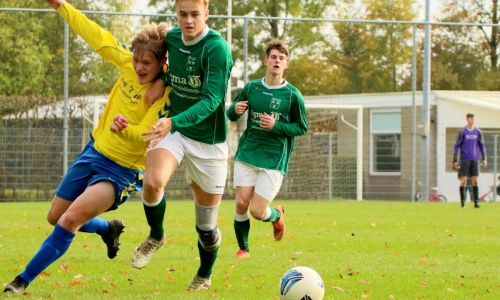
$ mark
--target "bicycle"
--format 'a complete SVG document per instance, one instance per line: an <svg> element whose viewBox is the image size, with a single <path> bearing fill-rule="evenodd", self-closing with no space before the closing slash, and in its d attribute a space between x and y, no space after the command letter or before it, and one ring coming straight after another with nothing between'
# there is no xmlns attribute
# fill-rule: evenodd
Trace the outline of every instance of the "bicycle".
<svg viewBox="0 0 500 300"><path fill-rule="evenodd" d="M439 193L438 187L432 187L429 192L428 199L429 202L447 202L447 197L444 195ZM420 191L416 192L416 193L414 197L415 201L418 201L422 199L422 192ZM421 189L422 184L421 181L418 181L418 185Z"/></svg>

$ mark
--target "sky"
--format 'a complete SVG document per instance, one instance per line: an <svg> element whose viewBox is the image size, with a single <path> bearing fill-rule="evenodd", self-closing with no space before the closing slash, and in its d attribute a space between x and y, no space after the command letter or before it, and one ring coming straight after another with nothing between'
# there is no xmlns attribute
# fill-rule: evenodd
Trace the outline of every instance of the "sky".
<svg viewBox="0 0 500 300"><path fill-rule="evenodd" d="M139 12L155 12L153 11L147 7L148 0L136 0L135 3L135 9ZM431 6L431 13L432 17L436 17L436 13L438 13L443 0L430 0ZM419 20L425 20L425 8L426 0L417 0L417 4L418 3L420 7L419 12Z"/></svg>

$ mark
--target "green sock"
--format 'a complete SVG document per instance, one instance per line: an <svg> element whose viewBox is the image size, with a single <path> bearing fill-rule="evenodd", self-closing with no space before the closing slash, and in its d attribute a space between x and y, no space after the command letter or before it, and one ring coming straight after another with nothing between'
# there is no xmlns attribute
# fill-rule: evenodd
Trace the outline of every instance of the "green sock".
<svg viewBox="0 0 500 300"><path fill-rule="evenodd" d="M200 258L200 266L198 270L197 275L203 278L207 279L211 277L212 269L217 257L218 252L218 248L214 251L210 252L206 251L201 245L199 241L198 242L198 246Z"/></svg>
<svg viewBox="0 0 500 300"><path fill-rule="evenodd" d="M281 215L281 213L275 208L270 208L271 212L271 216L267 219L261 221L265 222L273 222L278 221Z"/></svg>
<svg viewBox="0 0 500 300"><path fill-rule="evenodd" d="M250 219L243 221L238 221L234 220L234 227L235 233L239 247L239 248L243 250L250 251L249 246L249 242L248 244L249 239L250 223Z"/></svg>
<svg viewBox="0 0 500 300"><path fill-rule="evenodd" d="M157 206L150 207L144 204L144 209L147 221L150 227L150 237L158 241L162 240L164 235L163 222L166 209L166 200L164 195L160 202Z"/></svg>

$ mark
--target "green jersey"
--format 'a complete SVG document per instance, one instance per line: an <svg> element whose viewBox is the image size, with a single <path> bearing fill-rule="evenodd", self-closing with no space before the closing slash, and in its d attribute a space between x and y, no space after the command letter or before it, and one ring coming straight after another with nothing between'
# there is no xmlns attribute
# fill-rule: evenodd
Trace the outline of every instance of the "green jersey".
<svg viewBox="0 0 500 300"><path fill-rule="evenodd" d="M235 121L240 117L235 110L235 105L240 101L248 100L248 114L247 127L240 139L234 159L250 165L267 169L274 169L286 174L289 160L294 146L295 136L305 134L307 130L307 117L303 99L299 90L286 81L278 86L268 86L263 79L251 81L245 85L235 100L228 109L227 114L230 120ZM263 113L273 116L276 121L272 130L260 128L260 120Z"/></svg>
<svg viewBox="0 0 500 300"><path fill-rule="evenodd" d="M184 41L181 29L177 27L167 32L166 43L168 49L169 71L168 78L172 89L170 94L171 108L172 131L178 131L185 136L202 143L213 144L225 142L227 133L227 121L225 115L225 96L232 65L231 53L226 42L219 33L207 27L200 37L192 41Z"/></svg>

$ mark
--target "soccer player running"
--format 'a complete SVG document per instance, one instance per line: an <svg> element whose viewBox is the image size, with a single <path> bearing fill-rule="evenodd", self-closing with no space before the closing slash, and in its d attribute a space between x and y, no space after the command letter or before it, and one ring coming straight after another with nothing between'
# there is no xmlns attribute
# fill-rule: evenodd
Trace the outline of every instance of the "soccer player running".
<svg viewBox="0 0 500 300"><path fill-rule="evenodd" d="M132 44L133 49L117 43L111 33L104 30L64 0L46 0L71 27L74 32L82 37L101 57L117 66L120 70L120 76L109 93L108 100L97 127L92 133L91 140L75 160L55 192L47 218L50 224L56 225L54 229L28 264L23 272L4 288L4 292L21 293L45 269L65 253L74 239L76 231L96 233L100 235L107 246L108 258L114 258L119 250L119 237L124 227L122 220L113 220L109 222L96 216L109 210L114 210L128 199L130 192L142 189L142 180L145 164L145 154L148 143L144 142L142 134L151 128L158 118L168 113L168 99L166 94L152 105L147 105L144 100L146 92L152 81L158 78L165 63L166 48L163 41L168 28L164 23L148 25L134 37Z"/></svg>
<svg viewBox="0 0 500 300"><path fill-rule="evenodd" d="M288 161L293 150L295 137L307 133L307 116L302 96L299 90L285 80L283 74L288 65L289 50L287 45L281 40L272 40L265 49L266 57L263 63L267 66L265 78L248 82L226 112L230 120L235 121L239 119L244 112L248 110L247 126L240 139L235 158L233 183L236 188L236 206L234 220L234 228L239 247L236 257L245 258L250 256L249 241L250 221L248 215L248 209L255 219L265 222L272 222L275 240L281 241L285 234L285 222L284 210L282 206L271 208L271 203L279 191L283 177L287 172Z"/></svg>
<svg viewBox="0 0 500 300"><path fill-rule="evenodd" d="M479 197L478 182L479 169L478 160L478 148L481 154L484 168L487 165L486 152L483 136L480 130L474 126L474 115L471 113L467 113L466 118L467 125L459 131L456 142L454 146L453 161L453 165L454 169L458 169L458 174L460 182L460 193L461 207L465 207L467 177L470 177L472 184L474 207L479 209L478 201ZM460 165L458 162L457 157L460 150Z"/></svg>
<svg viewBox="0 0 500 300"><path fill-rule="evenodd" d="M150 149L147 154L143 196L145 215L150 228L149 237L133 252L131 264L134 268L143 268L148 264L155 252L165 242L163 220L166 208L164 189L172 175L183 160L186 164L188 178L194 191L195 205L195 226L198 236L197 244L200 258L199 268L187 290L205 290L211 287L211 275L221 241L221 234L218 228L218 211L225 185L227 172L228 147L226 142L227 128L224 99L232 66L231 54L227 44L221 35L207 26L209 0L176 0L176 13L179 26L170 30L165 39L171 64L166 80L170 79L172 91L169 96L171 103L170 117L160 119L146 135L146 140L150 142ZM159 79L152 88L151 94L163 94L163 82Z"/></svg>

